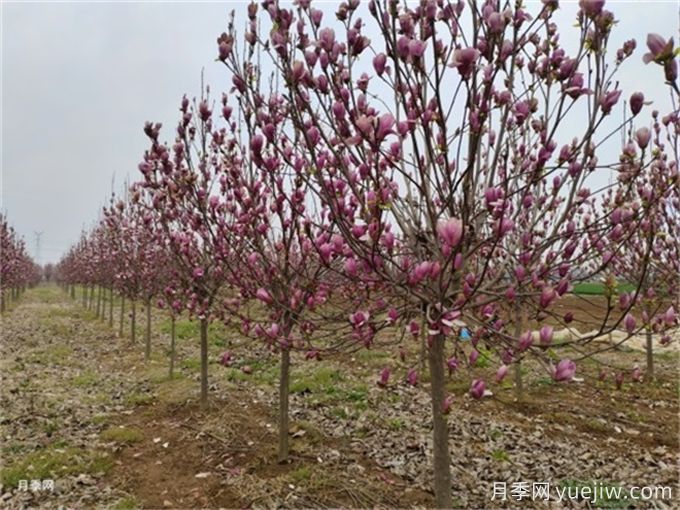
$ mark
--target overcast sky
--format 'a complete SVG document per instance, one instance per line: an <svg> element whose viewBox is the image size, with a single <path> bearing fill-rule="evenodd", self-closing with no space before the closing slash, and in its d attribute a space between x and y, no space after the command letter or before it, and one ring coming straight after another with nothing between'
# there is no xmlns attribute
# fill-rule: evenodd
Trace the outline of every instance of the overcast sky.
<svg viewBox="0 0 680 510"><path fill-rule="evenodd" d="M167 137L177 120L180 97L185 93L192 97L199 93L201 68L216 97L230 86L223 66L215 62L217 35L225 30L228 11L235 9L241 26L246 17L246 2L180 3L123 2L89 3L9 3L2 1L2 194L0 206L35 255L35 231L43 231L40 263L55 262L79 236L81 229L92 226L108 196L115 175L115 190L120 191L127 176L136 180L136 167L148 143L141 129L146 119L163 122ZM678 1L652 2L648 1L612 2L606 3L620 21L611 48L617 48L625 38L637 38L638 50L620 78L625 93L642 88L661 110L667 110L668 98L660 79L661 68L640 64L648 31L678 38ZM575 4L570 4L560 18L573 34ZM323 2L327 19L338 2ZM649 92L649 82L658 82L658 86Z"/></svg>

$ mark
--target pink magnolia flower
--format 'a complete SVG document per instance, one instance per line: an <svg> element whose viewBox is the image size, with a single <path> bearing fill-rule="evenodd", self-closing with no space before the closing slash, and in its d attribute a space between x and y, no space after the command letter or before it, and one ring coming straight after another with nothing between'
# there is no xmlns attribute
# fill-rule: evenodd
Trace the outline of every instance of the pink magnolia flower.
<svg viewBox="0 0 680 510"><path fill-rule="evenodd" d="M447 220L439 222L437 226L437 231L440 241L451 248L455 248L461 241L463 233L463 229L462 220L455 218L451 218Z"/></svg>
<svg viewBox="0 0 680 510"><path fill-rule="evenodd" d="M458 360L454 357L450 357L452 358L447 359L447 365L449 373L449 377L453 372L458 369L459 364Z"/></svg>
<svg viewBox="0 0 680 510"><path fill-rule="evenodd" d="M484 395L485 391L485 383L483 379L477 379L472 382L470 390L470 394L473 398L477 399L481 399Z"/></svg>
<svg viewBox="0 0 680 510"><path fill-rule="evenodd" d="M362 311L357 311L351 315L349 321L355 328L359 328L366 324L369 319L370 315L368 312Z"/></svg>
<svg viewBox="0 0 680 510"><path fill-rule="evenodd" d="M642 378L642 374L641 370L639 366L635 365L631 373L631 378L633 382L640 382Z"/></svg>
<svg viewBox="0 0 680 510"><path fill-rule="evenodd" d="M380 77L385 72L387 59L386 55L383 53L379 53L374 57L373 62L373 67L376 72Z"/></svg>
<svg viewBox="0 0 680 510"><path fill-rule="evenodd" d="M621 389L622 386L624 381L625 376L624 375L622 372L620 372L616 375L615 380L615 384L617 389Z"/></svg>
<svg viewBox="0 0 680 510"><path fill-rule="evenodd" d="M594 18L601 14L606 0L579 0L579 6L585 15L590 18Z"/></svg>
<svg viewBox="0 0 680 510"><path fill-rule="evenodd" d="M562 359L553 370L553 379L558 382L563 381L570 381L575 374L576 366L574 362L568 359Z"/></svg>
<svg viewBox="0 0 680 510"><path fill-rule="evenodd" d="M469 78L474 70L475 64L480 54L479 50L469 47L471 48L457 49L454 51L451 63L451 67L456 68L464 79Z"/></svg>
<svg viewBox="0 0 680 510"><path fill-rule="evenodd" d="M495 377L496 382L499 383L504 379L507 374L508 370L508 366L504 364L505 365L501 365L497 371Z"/></svg>
<svg viewBox="0 0 680 510"><path fill-rule="evenodd" d="M629 333L633 333L636 327L636 319L629 313L625 316L624 321L624 326L627 332Z"/></svg>
<svg viewBox="0 0 680 510"><path fill-rule="evenodd" d="M545 286L542 290L540 296L539 303L542 308L547 308L557 296L556 292L553 288L549 286Z"/></svg>
<svg viewBox="0 0 680 510"><path fill-rule="evenodd" d="M548 325L541 327L539 334L540 343L543 345L548 345L551 343L553 336L553 327Z"/></svg>
<svg viewBox="0 0 680 510"><path fill-rule="evenodd" d="M219 362L223 366L227 367L231 365L233 359L231 354L229 351L225 351L221 356Z"/></svg>
<svg viewBox="0 0 680 510"><path fill-rule="evenodd" d="M380 373L380 377L378 381L377 380L377 385L383 388L387 386L391 372L389 368L385 367Z"/></svg>
<svg viewBox="0 0 680 510"><path fill-rule="evenodd" d="M476 350L472 350L469 356L469 365L473 366L476 362L479 356L479 352L475 349Z"/></svg>
<svg viewBox="0 0 680 510"><path fill-rule="evenodd" d="M645 63L649 63L653 61L659 63L663 63L670 58L673 58L673 51L674 43L672 38L665 40L660 34L650 33L647 37L647 45L650 51L650 52L643 55L643 60Z"/></svg>
<svg viewBox="0 0 680 510"><path fill-rule="evenodd" d="M449 395L444 400L442 404L442 410L443 414L449 414L450 412L453 401L453 397Z"/></svg>
<svg viewBox="0 0 680 510"><path fill-rule="evenodd" d="M520 352L524 352L525 351L532 345L533 341L533 336L531 332L532 331L528 331L524 333L520 336L519 343L519 348Z"/></svg>
<svg viewBox="0 0 680 510"><path fill-rule="evenodd" d="M677 317L676 311L675 311L673 306L670 306L666 311L663 316L663 319L665 323L669 326L673 325L676 321Z"/></svg>
<svg viewBox="0 0 680 510"><path fill-rule="evenodd" d="M418 374L416 370L414 369L409 369L407 376L407 380L408 384L412 386L416 386L418 383Z"/></svg>
<svg viewBox="0 0 680 510"><path fill-rule="evenodd" d="M618 101L621 94L621 90L617 90L613 91L610 91L601 96L599 100L599 103L603 113L605 114L609 114L614 106Z"/></svg>
<svg viewBox="0 0 680 510"><path fill-rule="evenodd" d="M273 300L271 296L267 290L263 288L259 288L256 292L256 298L263 302L267 304L272 304Z"/></svg>

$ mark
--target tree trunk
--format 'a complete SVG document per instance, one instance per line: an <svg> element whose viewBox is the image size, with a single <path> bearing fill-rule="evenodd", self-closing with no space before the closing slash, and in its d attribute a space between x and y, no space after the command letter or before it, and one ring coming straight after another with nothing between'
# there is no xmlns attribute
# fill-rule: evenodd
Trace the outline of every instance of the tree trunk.
<svg viewBox="0 0 680 510"><path fill-rule="evenodd" d="M93 283L90 287L90 293L89 297L88 310L92 310L94 306L94 287Z"/></svg>
<svg viewBox="0 0 680 510"><path fill-rule="evenodd" d="M175 348L176 334L175 324L176 320L174 314L171 317L171 332L170 355L170 360L169 375L171 379L174 378L175 352Z"/></svg>
<svg viewBox="0 0 680 510"><path fill-rule="evenodd" d="M521 362L518 358L515 362L514 372L515 388L517 401L520 402L523 400L523 385L521 369ZM518 342L522 332L522 314L520 299L516 299L515 310L515 332L514 330L515 341Z"/></svg>
<svg viewBox="0 0 680 510"><path fill-rule="evenodd" d="M650 381L654 380L655 375L654 374L653 344L653 339L652 332L649 328L646 331L646 363L647 361L646 380Z"/></svg>
<svg viewBox="0 0 680 510"><path fill-rule="evenodd" d="M146 301L146 322L145 345L145 359L147 362L150 358L151 350L151 300L149 297Z"/></svg>
<svg viewBox="0 0 680 510"><path fill-rule="evenodd" d="M97 318L101 318L102 306L102 288L99 284L97 287L97 295L96 314Z"/></svg>
<svg viewBox="0 0 680 510"><path fill-rule="evenodd" d="M200 350L201 372L200 404L203 409L207 408L208 400L208 321L206 317L200 320Z"/></svg>
<svg viewBox="0 0 680 510"><path fill-rule="evenodd" d="M132 343L136 343L136 302L135 300L131 300L131 341Z"/></svg>
<svg viewBox="0 0 680 510"><path fill-rule="evenodd" d="M76 298L75 285L71 285L70 288L70 295L73 300L77 299Z"/></svg>
<svg viewBox="0 0 680 510"><path fill-rule="evenodd" d="M452 507L451 496L451 478L450 459L448 439L448 425L446 417L443 412L443 406L445 394L444 351L445 337L440 335L435 337L429 351L429 367L430 371L433 427L434 484L435 498L435 507L448 509Z"/></svg>
<svg viewBox="0 0 680 510"><path fill-rule="evenodd" d="M87 308L87 286L83 284L82 291L82 304L83 308Z"/></svg>
<svg viewBox="0 0 680 510"><path fill-rule="evenodd" d="M1 292L0 290L0 312L4 313L6 309L6 301L4 288Z"/></svg>
<svg viewBox="0 0 680 510"><path fill-rule="evenodd" d="M279 390L279 443L278 460L280 463L284 462L288 459L289 451L289 383L290 361L290 350L287 348L281 350L281 360Z"/></svg>
<svg viewBox="0 0 680 510"><path fill-rule="evenodd" d="M112 286L109 290L109 324L108 322L109 328L113 328L113 311L114 299L113 292L113 288Z"/></svg>
<svg viewBox="0 0 680 510"><path fill-rule="evenodd" d="M123 294L121 297L120 315L119 324L119 338L123 338L124 322L124 318L125 298Z"/></svg>

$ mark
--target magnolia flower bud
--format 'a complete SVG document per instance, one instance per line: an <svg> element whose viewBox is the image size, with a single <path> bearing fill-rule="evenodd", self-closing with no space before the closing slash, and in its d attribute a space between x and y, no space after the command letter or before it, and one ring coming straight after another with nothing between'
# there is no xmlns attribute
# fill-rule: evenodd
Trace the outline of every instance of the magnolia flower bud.
<svg viewBox="0 0 680 510"><path fill-rule="evenodd" d="M412 386L416 386L418 383L418 374L416 370L411 368L408 372L407 376L407 380L408 384Z"/></svg>
<svg viewBox="0 0 680 510"><path fill-rule="evenodd" d="M508 370L508 366L504 364L497 370L495 377L496 382L499 383L504 379L507 374Z"/></svg>
<svg viewBox="0 0 680 510"><path fill-rule="evenodd" d="M636 141L638 145L641 149L645 149L648 145L650 141L651 137L651 131L646 127L642 127L636 131L635 136Z"/></svg>
<svg viewBox="0 0 680 510"><path fill-rule="evenodd" d="M624 326L627 332L629 333L633 333L636 327L636 321L634 317L629 313L625 316L624 321Z"/></svg>
<svg viewBox="0 0 680 510"><path fill-rule="evenodd" d="M377 381L377 385L383 388L387 386L391 372L389 368L386 367L381 371L379 380Z"/></svg>
<svg viewBox="0 0 680 510"><path fill-rule="evenodd" d="M634 116L638 114L641 110L644 103L644 95L640 92L636 92L631 95L629 102L631 111Z"/></svg>

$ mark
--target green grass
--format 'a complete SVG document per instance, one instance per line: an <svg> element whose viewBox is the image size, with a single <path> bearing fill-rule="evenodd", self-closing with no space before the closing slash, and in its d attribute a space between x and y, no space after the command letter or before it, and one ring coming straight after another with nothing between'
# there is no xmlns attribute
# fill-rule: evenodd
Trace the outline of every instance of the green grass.
<svg viewBox="0 0 680 510"><path fill-rule="evenodd" d="M574 285L573 293L579 295L605 295L605 287L603 283L599 282L585 282ZM630 292L635 290L636 286L628 283L621 283L617 285L616 290L618 293L625 292Z"/></svg>
<svg viewBox="0 0 680 510"><path fill-rule="evenodd" d="M129 407L140 405L146 405L151 403L154 399L153 394L145 393L134 391L126 396L125 400L125 404Z"/></svg>
<svg viewBox="0 0 680 510"><path fill-rule="evenodd" d="M404 420L400 418L391 418L386 421L387 425L390 430L398 431L404 429L406 424Z"/></svg>
<svg viewBox="0 0 680 510"><path fill-rule="evenodd" d="M110 442L115 442L123 444L132 444L141 441L144 437L142 432L138 429L123 427L112 427L103 431L100 435L102 440Z"/></svg>
<svg viewBox="0 0 680 510"><path fill-rule="evenodd" d="M338 383L344 380L344 376L339 370L326 367L322 367L310 373L294 371L291 377L290 389L290 393L306 393L304 392L333 394L337 391Z"/></svg>
<svg viewBox="0 0 680 510"><path fill-rule="evenodd" d="M4 467L0 473L3 486L13 488L18 486L20 480L45 479L58 479L62 476L75 474L108 472L112 465L112 461L107 455L88 450L71 447L59 447L54 446L36 451L24 456L19 460Z"/></svg>
<svg viewBox="0 0 680 510"><path fill-rule="evenodd" d="M509 462L510 458L508 454L505 450L500 449L496 449L491 452L491 458L498 461L505 462Z"/></svg>
<svg viewBox="0 0 680 510"><path fill-rule="evenodd" d="M197 358L186 358L179 363L180 367L188 370L197 371L200 369L201 364L199 359Z"/></svg>
<svg viewBox="0 0 680 510"><path fill-rule="evenodd" d="M200 322L191 320L175 320L175 332L177 340L182 341L192 339L198 339L200 336ZM219 322L212 322L208 328L208 340L211 345L223 348L226 344L225 338L227 331L224 325ZM160 332L166 334L170 335L172 327L172 323L170 319L166 319L160 323Z"/></svg>
<svg viewBox="0 0 680 510"><path fill-rule="evenodd" d="M78 387L87 387L95 385L98 381L97 374L88 370L72 377L71 382L72 385Z"/></svg>
<svg viewBox="0 0 680 510"><path fill-rule="evenodd" d="M33 351L26 359L27 362L31 363L51 365L63 365L73 353L73 349L71 347L64 345L56 345L47 348L41 351Z"/></svg>
<svg viewBox="0 0 680 510"><path fill-rule="evenodd" d="M288 475L289 480L294 483L298 484L304 481L310 480L312 473L312 469L308 466L304 465L290 472Z"/></svg>

